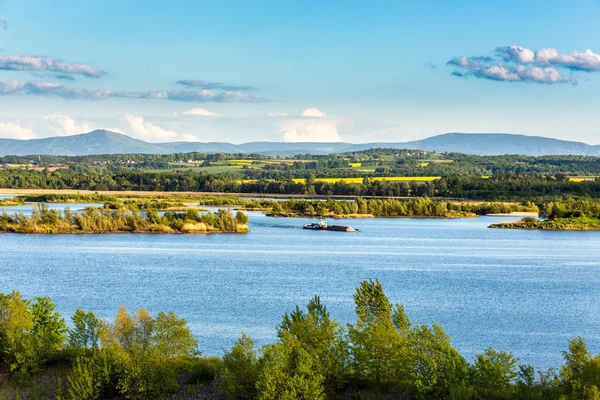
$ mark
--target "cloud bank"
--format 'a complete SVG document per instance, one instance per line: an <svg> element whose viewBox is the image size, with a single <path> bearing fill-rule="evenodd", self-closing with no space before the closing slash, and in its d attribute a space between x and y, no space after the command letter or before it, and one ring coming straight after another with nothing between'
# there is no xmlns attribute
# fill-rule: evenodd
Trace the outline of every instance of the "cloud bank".
<svg viewBox="0 0 600 400"><path fill-rule="evenodd" d="M328 115L317 108L306 108L299 115L300 118L285 118L281 120L280 128L282 135L282 140L286 142L338 142L343 140L338 131L338 123L336 119L326 117Z"/></svg>
<svg viewBox="0 0 600 400"><path fill-rule="evenodd" d="M67 136L90 132L93 130L88 123L84 122L78 122L70 116L66 115L52 114L42 118L46 121L54 128L54 132L59 136Z"/></svg>
<svg viewBox="0 0 600 400"><path fill-rule="evenodd" d="M0 56L0 70L13 71L33 71L52 72L61 74L80 75L89 78L98 78L107 74L105 72L85 64L81 64L69 63L54 59L50 57L26 56Z"/></svg>
<svg viewBox="0 0 600 400"><path fill-rule="evenodd" d="M545 48L535 51L519 46L514 45L507 47L498 47L495 53L505 60L514 62L520 64L530 64L540 66L549 66L562 67L576 71L584 71L589 72L600 71L600 54L596 54L592 50L588 49L583 52L576 51L566 54L560 54L555 48Z"/></svg>
<svg viewBox="0 0 600 400"><path fill-rule="evenodd" d="M535 51L517 45L497 47L495 51L496 58L482 56L474 57L461 56L452 59L446 64L457 68L451 74L458 77L473 77L497 81L514 82L529 82L547 84L569 83L577 86L577 80L570 74L574 71L593 72L600 71L600 55L589 49L583 52L575 51L563 55L553 48L545 48Z"/></svg>
<svg viewBox="0 0 600 400"><path fill-rule="evenodd" d="M250 103L267 101L264 99L258 98L250 94L242 92L227 91L218 93L209 90L201 89L199 90L193 89L157 90L145 91L132 91L112 90L92 88L76 88L56 83L35 81L24 82L10 81L0 81L0 95L8 95L23 94L37 96L52 96L74 100L96 100L119 99L145 99L168 100L186 102L243 102Z"/></svg>
<svg viewBox="0 0 600 400"><path fill-rule="evenodd" d="M187 110L180 113L176 113L173 115L177 116L180 115L201 116L213 116L215 117L219 115L204 108L193 108Z"/></svg>
<svg viewBox="0 0 600 400"><path fill-rule="evenodd" d="M0 28L4 30L8 29L8 22L4 20L0 20Z"/></svg>
<svg viewBox="0 0 600 400"><path fill-rule="evenodd" d="M309 117L325 117L328 115L323 112L317 108L308 108L303 110L300 114L300 116Z"/></svg>
<svg viewBox="0 0 600 400"><path fill-rule="evenodd" d="M20 124L7 122L0 122L0 138L18 139L23 140L32 139L36 137L35 133L30 128L21 126Z"/></svg>
<svg viewBox="0 0 600 400"><path fill-rule="evenodd" d="M128 114L123 117L129 124L131 135L145 141L154 142L186 141L197 141L197 138L189 134L180 134L172 130L164 129L156 125L146 121L142 116Z"/></svg>
<svg viewBox="0 0 600 400"><path fill-rule="evenodd" d="M209 82L202 80L178 80L176 83L190 89L192 88L201 89L213 90L236 91L252 91L259 90L255 87L251 86L231 85L220 82Z"/></svg>

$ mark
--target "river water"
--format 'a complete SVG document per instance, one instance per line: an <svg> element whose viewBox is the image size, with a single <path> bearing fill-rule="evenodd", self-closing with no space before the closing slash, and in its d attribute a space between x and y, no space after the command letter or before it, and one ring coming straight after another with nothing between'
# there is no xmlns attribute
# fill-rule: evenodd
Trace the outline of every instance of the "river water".
<svg viewBox="0 0 600 400"><path fill-rule="evenodd" d="M338 221L361 229L356 233L309 231L300 228L308 219L271 218L259 213L250 213L250 234L178 235L125 234L82 235L0 235L0 293L18 289L26 296L51 296L60 312L69 315L79 307L93 310L99 316L112 319L121 303L132 309L145 306L153 313L172 310L188 320L203 353L219 355L232 344L241 332L248 332L260 345L273 340L281 315L318 294L334 316L344 324L354 319L353 292L362 280L378 278L392 302L403 304L414 323L441 323L460 351L469 359L489 346L514 352L522 361L542 368L557 367L562 361L560 352L566 350L570 336L583 335L593 351L600 351L600 232L552 232L487 229L490 223L511 218L485 217L474 219L371 219Z"/></svg>

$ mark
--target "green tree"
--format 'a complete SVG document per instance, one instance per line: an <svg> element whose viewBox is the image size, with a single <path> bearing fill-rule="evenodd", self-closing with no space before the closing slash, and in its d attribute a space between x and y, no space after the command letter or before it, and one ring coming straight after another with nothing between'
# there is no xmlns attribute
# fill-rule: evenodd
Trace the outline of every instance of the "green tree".
<svg viewBox="0 0 600 400"><path fill-rule="evenodd" d="M91 349L92 350L98 349L99 345L99 336L100 322L91 311L86 312L80 309L79 308L71 318L73 323L73 328L68 331L68 344L69 348L78 351Z"/></svg>
<svg viewBox="0 0 600 400"><path fill-rule="evenodd" d="M0 294L0 346L4 360L9 366L11 370L23 373L37 372L49 357L62 348L66 338L66 324L60 315L54 311L55 306L49 298L45 297L35 298L31 301L24 300L18 292L13 292L8 295Z"/></svg>
<svg viewBox="0 0 600 400"><path fill-rule="evenodd" d="M152 349L158 357L169 359L183 359L197 355L197 341L193 336L186 320L182 318L178 318L174 312L160 312L152 324L150 336L151 334Z"/></svg>
<svg viewBox="0 0 600 400"><path fill-rule="evenodd" d="M265 346L263 350L263 355L260 361L260 370L256 385L258 400L269 400L273 399L288 400L320 400L325 399L325 390L323 384L325 378L319 371L318 359L302 347L289 333L285 333L282 340L277 343Z"/></svg>
<svg viewBox="0 0 600 400"><path fill-rule="evenodd" d="M410 356L411 360L410 375L410 383L414 390L416 399L451 399L456 398L458 394L467 390L467 362L450 343L450 338L439 325L434 324L432 328L422 325L414 327L410 333Z"/></svg>
<svg viewBox="0 0 600 400"><path fill-rule="evenodd" d="M486 399L504 399L511 395L514 389L512 384L517 376L516 366L517 360L512 353L508 353L496 350L490 347L482 354L476 355L475 360L470 367L470 373L473 386L479 398Z"/></svg>
<svg viewBox="0 0 600 400"><path fill-rule="evenodd" d="M224 365L221 376L222 389L228 398L246 400L253 399L256 395L256 384L258 377L258 361L254 346L254 342L250 336L242 334L230 351L226 352L223 358Z"/></svg>
<svg viewBox="0 0 600 400"><path fill-rule="evenodd" d="M283 316L281 325L277 329L280 340L289 334L301 346L318 360L317 368L319 373L326 377L326 383L336 386L340 385L344 380L349 362L348 345L344 336L344 330L338 322L330 317L326 307L321 302L319 297L316 296L308 301L306 313L297 306L294 311Z"/></svg>
<svg viewBox="0 0 600 400"><path fill-rule="evenodd" d="M350 340L354 366L358 379L372 384L379 390L386 386L404 386L409 367L408 348L408 333L403 324L409 322L405 316L395 315L392 305L388 300L379 281L362 281L354 296L357 318L355 323L348 326L348 335ZM397 307L396 311L403 311L402 307Z"/></svg>
<svg viewBox="0 0 600 400"><path fill-rule="evenodd" d="M600 387L600 356L593 357L589 351L585 342L581 336L570 340L569 345L569 351L562 353L566 363L560 368L560 378L563 393L570 399L576 399L589 400L599 398L598 388Z"/></svg>

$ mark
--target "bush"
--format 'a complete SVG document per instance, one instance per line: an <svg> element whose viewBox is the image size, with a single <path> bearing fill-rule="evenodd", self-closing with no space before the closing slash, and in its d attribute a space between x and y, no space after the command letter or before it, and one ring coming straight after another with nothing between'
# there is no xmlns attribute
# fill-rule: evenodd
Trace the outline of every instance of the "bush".
<svg viewBox="0 0 600 400"><path fill-rule="evenodd" d="M27 374L39 371L44 363L53 355L62 348L66 338L66 324L60 315L54 311L55 305L48 297L33 298L33 301L24 300L18 292L13 292L8 295L0 294L0 346L3 361L8 364L11 371Z"/></svg>
<svg viewBox="0 0 600 400"><path fill-rule="evenodd" d="M217 378L220 374L224 364L224 362L221 358L215 357L203 357L195 360L191 366L192 374L190 381L192 383L203 383L212 381Z"/></svg>
<svg viewBox="0 0 600 400"><path fill-rule="evenodd" d="M527 216L523 218L522 217L521 222L526 223L537 223L538 221L538 219L532 216Z"/></svg>

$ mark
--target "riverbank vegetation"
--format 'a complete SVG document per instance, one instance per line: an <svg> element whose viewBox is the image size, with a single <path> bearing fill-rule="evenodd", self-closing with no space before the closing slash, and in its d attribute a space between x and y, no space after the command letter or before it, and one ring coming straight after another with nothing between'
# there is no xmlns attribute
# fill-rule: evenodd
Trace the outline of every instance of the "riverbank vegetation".
<svg viewBox="0 0 600 400"><path fill-rule="evenodd" d="M230 209L214 212L200 213L196 210L192 209L183 212L167 211L161 215L157 211L151 210L140 212L136 210L128 211L115 211L108 208L101 208L89 207L78 213L72 213L69 207L63 211L52 209L46 204L35 205L31 216L26 216L22 213L11 215L5 212L0 215L0 232L23 233L116 233L120 232L141 233L207 233L230 232L248 232L247 226L248 218L243 212L239 211L234 215Z"/></svg>
<svg viewBox="0 0 600 400"><path fill-rule="evenodd" d="M451 202L430 199L425 197L405 200L389 199L368 199L358 198L352 201L338 200L329 199L325 201L292 200L275 202L267 214L273 216L350 218L371 217L423 217L446 218L461 218L476 217L480 215L522 212L538 213L538 208L535 204L528 202L522 204L518 203L495 203Z"/></svg>
<svg viewBox="0 0 600 400"><path fill-rule="evenodd" d="M541 371L522 363L512 352L488 348L469 361L453 346L449 336L439 324L428 325L413 323L401 305L389 302L379 281L363 281L354 294L356 320L345 325L333 318L318 297L311 299L305 309L299 307L284 316L276 329L277 341L257 349L252 338L244 334L222 358L202 356L185 320L170 312L161 312L153 316L143 308L132 314L122 306L113 321L101 320L90 311L76 310L68 326L49 298L24 299L18 292L0 295L0 374L0 397L4 399L55 399L66 400L95 399L202 399L381 399L385 398L459 400L499 399L506 400L590 400L598 398L600 385L600 356L591 354L582 338L571 338L561 368Z"/></svg>
<svg viewBox="0 0 600 400"><path fill-rule="evenodd" d="M18 198L7 198L3 199L0 199L0 207L4 207L21 206L25 205L25 202Z"/></svg>
<svg viewBox="0 0 600 400"><path fill-rule="evenodd" d="M335 200L330 198L326 200L294 199L285 200L265 199L252 199L230 196L161 195L157 196L141 195L61 194L49 194L45 195L22 195L15 198L16 201L39 202L86 202L91 203L104 202L104 209L137 211L144 210L182 210L193 208L190 203L199 206L237 207L244 210L263 211L272 216L301 217L361 218L370 217L425 217L448 218L473 217L490 214L537 213L539 208L532 202L468 202L436 200L427 198L391 199L370 199L358 198L351 200Z"/></svg>
<svg viewBox="0 0 600 400"><path fill-rule="evenodd" d="M563 230L600 230L600 201L589 199L573 199L563 202L549 202L544 204L540 213L541 219L531 218L523 218L521 221L500 223L491 225L490 228L517 229Z"/></svg>

